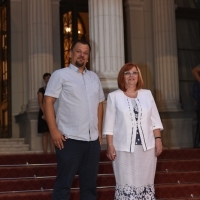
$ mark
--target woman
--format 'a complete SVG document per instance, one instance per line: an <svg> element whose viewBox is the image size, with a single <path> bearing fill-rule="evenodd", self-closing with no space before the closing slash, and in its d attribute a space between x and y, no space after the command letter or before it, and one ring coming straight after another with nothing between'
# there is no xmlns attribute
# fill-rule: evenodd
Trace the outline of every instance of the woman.
<svg viewBox="0 0 200 200"><path fill-rule="evenodd" d="M106 110L104 122L103 134L105 134L107 139L107 155L109 159L113 161L113 166L116 182L115 195L115 199L155 199L154 193L154 180L156 167L157 157L161 154L162 150L161 131L163 128L155 102L151 93L149 90L142 89L143 85L143 79L139 67L132 63L126 63L121 69L118 75L118 83L119 89L108 94Z"/></svg>
<svg viewBox="0 0 200 200"><path fill-rule="evenodd" d="M50 139L50 149L52 154L54 151L54 145L51 139L49 132L48 126L45 119L44 118L44 114L43 100L46 87L51 75L50 73L45 73L43 76L43 78L45 85L46 86L39 88L37 95L38 93L38 101L40 109L39 111L38 118L38 133L42 133L42 144L44 153L47 153L48 146L48 142Z"/></svg>

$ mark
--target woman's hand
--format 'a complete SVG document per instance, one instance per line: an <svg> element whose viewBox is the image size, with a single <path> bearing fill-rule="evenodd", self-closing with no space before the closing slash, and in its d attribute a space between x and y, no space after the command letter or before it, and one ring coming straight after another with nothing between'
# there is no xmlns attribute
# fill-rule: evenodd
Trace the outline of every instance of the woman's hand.
<svg viewBox="0 0 200 200"><path fill-rule="evenodd" d="M159 156L162 152L163 148L162 144L162 140L159 138L157 139L155 139L155 152L156 156Z"/></svg>
<svg viewBox="0 0 200 200"><path fill-rule="evenodd" d="M114 161L116 157L116 152L114 147L111 143L109 146L108 144L107 150L107 154L106 154L108 158L112 161Z"/></svg>

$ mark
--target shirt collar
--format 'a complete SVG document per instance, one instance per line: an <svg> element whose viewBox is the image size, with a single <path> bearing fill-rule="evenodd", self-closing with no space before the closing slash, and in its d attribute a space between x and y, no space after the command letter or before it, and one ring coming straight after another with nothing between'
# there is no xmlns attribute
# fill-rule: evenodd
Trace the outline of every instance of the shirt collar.
<svg viewBox="0 0 200 200"><path fill-rule="evenodd" d="M69 68L73 70L74 70L74 71L79 73L79 68L74 65L70 63ZM87 69L86 66L83 72L83 74L87 72Z"/></svg>

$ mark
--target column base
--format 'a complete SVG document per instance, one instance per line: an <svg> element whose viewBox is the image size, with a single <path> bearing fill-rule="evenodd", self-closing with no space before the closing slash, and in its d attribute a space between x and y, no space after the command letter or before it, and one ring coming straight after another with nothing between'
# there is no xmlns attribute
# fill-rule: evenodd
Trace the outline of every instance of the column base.
<svg viewBox="0 0 200 200"><path fill-rule="evenodd" d="M162 112L160 113L160 117L161 117L164 129L161 133L162 137L163 145L164 148L169 149L191 148L192 148L194 144L194 142L193 144L195 130L196 128L194 121L195 117L195 112L190 112L182 111L180 112Z"/></svg>
<svg viewBox="0 0 200 200"><path fill-rule="evenodd" d="M159 112L172 112L183 111L179 102L177 101L159 101L161 102L156 102Z"/></svg>
<svg viewBox="0 0 200 200"><path fill-rule="evenodd" d="M38 111L36 112L32 112L28 111L30 112L25 112L15 116L16 123L19 125L19 132L20 138L25 138L25 144L29 144L29 147L31 151L43 152L42 143L42 134L38 134L37 131L37 123Z"/></svg>
<svg viewBox="0 0 200 200"><path fill-rule="evenodd" d="M33 100L29 100L27 107L27 112L38 112L39 111L39 107L38 100L36 99L31 99Z"/></svg>
<svg viewBox="0 0 200 200"><path fill-rule="evenodd" d="M108 93L109 93L118 89L117 79L115 79L117 78L113 79L109 78L111 79L101 79L101 83L103 88L106 99L107 99L107 97Z"/></svg>

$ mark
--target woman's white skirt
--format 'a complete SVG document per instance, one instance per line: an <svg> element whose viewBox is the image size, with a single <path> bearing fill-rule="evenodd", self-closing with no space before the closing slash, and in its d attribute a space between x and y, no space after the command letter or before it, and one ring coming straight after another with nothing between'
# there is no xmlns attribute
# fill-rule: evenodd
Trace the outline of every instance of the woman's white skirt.
<svg viewBox="0 0 200 200"><path fill-rule="evenodd" d="M149 200L154 200L155 198L154 181L156 168L157 158L155 155L155 148L151 149L147 151L144 151L142 145L135 145L135 149L134 153L125 152L117 151L116 154L116 158L113 162L113 167L116 181L115 196L115 200L134 200L138 199Z"/></svg>

